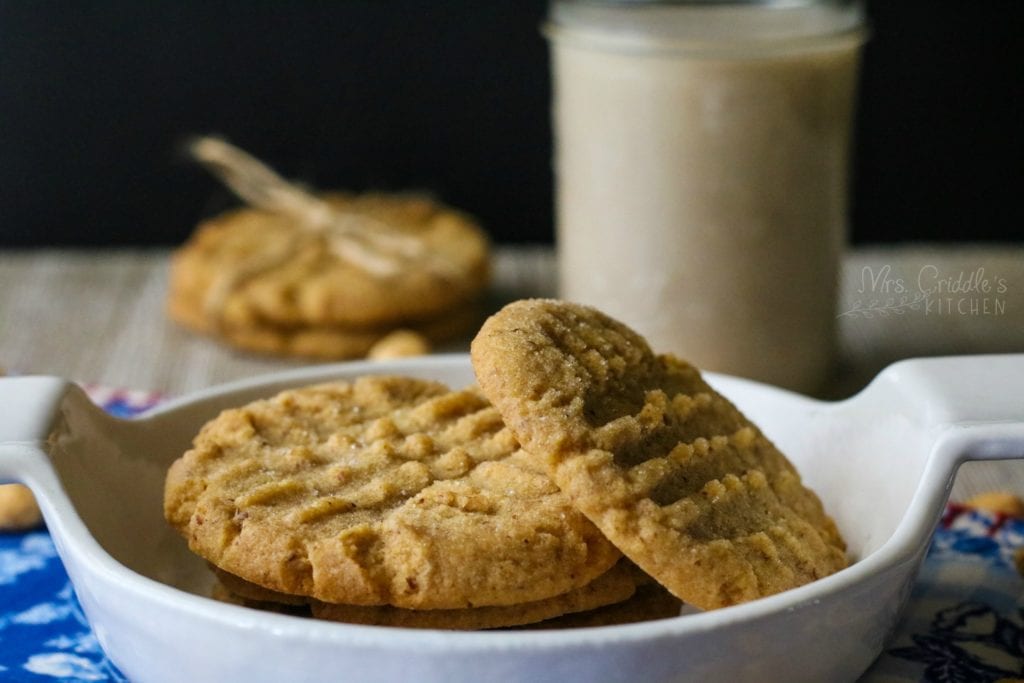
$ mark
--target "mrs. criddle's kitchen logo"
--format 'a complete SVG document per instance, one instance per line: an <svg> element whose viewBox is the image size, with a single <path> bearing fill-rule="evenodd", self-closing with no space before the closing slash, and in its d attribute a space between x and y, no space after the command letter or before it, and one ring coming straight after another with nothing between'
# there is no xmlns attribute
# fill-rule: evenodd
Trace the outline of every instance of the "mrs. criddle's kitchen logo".
<svg viewBox="0 0 1024 683"><path fill-rule="evenodd" d="M945 272L935 265L923 265L911 278L895 273L889 264L878 267L864 266L853 289L853 304L836 317L860 317L864 318L885 317L915 312L928 316L1000 316L1005 314L1008 284L1006 279L981 267L968 271Z"/></svg>

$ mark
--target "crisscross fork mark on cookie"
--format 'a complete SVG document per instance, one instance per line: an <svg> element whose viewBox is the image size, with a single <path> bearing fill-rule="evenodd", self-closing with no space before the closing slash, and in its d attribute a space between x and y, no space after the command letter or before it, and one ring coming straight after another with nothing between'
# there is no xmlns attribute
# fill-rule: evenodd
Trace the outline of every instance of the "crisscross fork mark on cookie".
<svg viewBox="0 0 1024 683"><path fill-rule="evenodd" d="M339 603L442 609L514 604L552 597L586 584L609 568L620 555L590 522L575 510L548 477L525 456L495 410L475 389L452 392L438 383L399 377L366 377L351 383L336 383L295 390L224 413L204 427L189 451L170 468L165 489L165 516L186 536L192 549L222 569L268 589Z"/></svg>
<svg viewBox="0 0 1024 683"><path fill-rule="evenodd" d="M845 544L815 494L803 486L793 465L734 406L708 386L691 365L668 356L655 356L639 334L593 309L561 302L536 300L513 303L487 321L473 343L472 356L479 383L525 448L542 462L558 485L619 549L681 599L703 609L725 606L795 587L845 567Z"/></svg>

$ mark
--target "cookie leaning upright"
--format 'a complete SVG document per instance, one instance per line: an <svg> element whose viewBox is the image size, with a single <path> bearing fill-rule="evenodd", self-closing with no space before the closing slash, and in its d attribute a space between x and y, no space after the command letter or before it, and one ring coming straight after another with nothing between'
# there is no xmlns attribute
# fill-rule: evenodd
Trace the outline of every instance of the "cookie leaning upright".
<svg viewBox="0 0 1024 683"><path fill-rule="evenodd" d="M656 356L638 333L592 308L557 301L531 300L512 303L486 321L472 345L472 362L481 387L525 449L542 462L556 483L622 552L681 599L703 609L713 609L776 593L828 575L846 566L845 545L817 496L803 485L793 465L745 416L704 382L696 368L670 356Z"/></svg>

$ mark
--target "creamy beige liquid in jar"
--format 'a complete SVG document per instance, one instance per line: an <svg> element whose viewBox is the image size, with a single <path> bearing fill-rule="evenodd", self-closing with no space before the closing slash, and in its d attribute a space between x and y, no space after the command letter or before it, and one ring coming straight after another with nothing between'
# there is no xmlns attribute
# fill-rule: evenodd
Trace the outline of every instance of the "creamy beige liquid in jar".
<svg viewBox="0 0 1024 683"><path fill-rule="evenodd" d="M855 2L809 0L670 2L562 0L553 3L547 29L552 51L560 297L598 307L646 335L655 351L673 353L707 370L722 371L804 391L818 391L831 372L836 350L836 303L839 260L846 233L850 133L859 51L864 39L862 7Z"/></svg>

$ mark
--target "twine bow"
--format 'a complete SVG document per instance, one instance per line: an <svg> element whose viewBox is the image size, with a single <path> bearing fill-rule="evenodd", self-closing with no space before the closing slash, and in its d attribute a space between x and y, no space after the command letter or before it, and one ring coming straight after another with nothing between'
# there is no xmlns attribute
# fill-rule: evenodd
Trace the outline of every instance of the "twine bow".
<svg viewBox="0 0 1024 683"><path fill-rule="evenodd" d="M454 265L429 249L420 237L404 233L385 222L363 213L340 209L286 180L253 156L221 139L214 137L197 137L188 145L190 154L250 206L287 217L295 232L294 239L288 240L282 249L263 253L222 274L211 286L204 300L204 310L213 320L218 320L228 297L241 283L287 262L307 239L323 239L332 253L340 259L374 277L384 279L395 276L412 265L423 266L457 282L460 273Z"/></svg>

